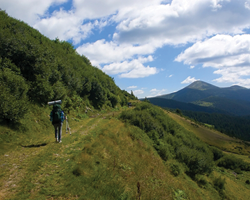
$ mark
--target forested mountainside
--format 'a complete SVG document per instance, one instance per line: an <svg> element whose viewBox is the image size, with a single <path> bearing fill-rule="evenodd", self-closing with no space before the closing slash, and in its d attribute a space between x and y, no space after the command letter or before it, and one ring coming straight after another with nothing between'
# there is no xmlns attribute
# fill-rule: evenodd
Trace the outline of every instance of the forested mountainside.
<svg viewBox="0 0 250 200"><path fill-rule="evenodd" d="M89 60L83 55L79 55L70 43L57 39L51 40L41 34L36 30L30 27L25 23L17 20L8 16L2 9L0 12L0 84L0 118L8 122L18 121L27 111L30 103L44 105L51 100L63 99L63 109L68 111L72 108L76 109L81 104L93 107L99 109L103 107L115 107L117 104L122 106L127 104L127 98L136 98L126 92L121 90L115 83L113 79L96 67L92 66Z"/></svg>

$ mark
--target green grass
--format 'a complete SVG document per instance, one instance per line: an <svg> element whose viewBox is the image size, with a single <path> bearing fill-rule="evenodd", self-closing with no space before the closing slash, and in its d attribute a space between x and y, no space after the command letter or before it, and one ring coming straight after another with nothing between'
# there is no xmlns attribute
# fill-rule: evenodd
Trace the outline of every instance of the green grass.
<svg viewBox="0 0 250 200"><path fill-rule="evenodd" d="M193 122L182 117L176 114L169 112L164 112L167 114L173 119L181 125L187 130L191 131L192 132L203 141L210 145L214 146L224 151L238 154L243 155L250 155L250 146L248 145L243 141L231 137L212 129L209 127L198 125Z"/></svg>

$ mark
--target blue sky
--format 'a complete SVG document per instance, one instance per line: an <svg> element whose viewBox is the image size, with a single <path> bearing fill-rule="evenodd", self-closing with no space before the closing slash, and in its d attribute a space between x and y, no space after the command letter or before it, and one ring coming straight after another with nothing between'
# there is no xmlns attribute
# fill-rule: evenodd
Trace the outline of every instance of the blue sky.
<svg viewBox="0 0 250 200"><path fill-rule="evenodd" d="M142 0L42 0L0 0L0 8L16 19L22 20L38 30L44 35L52 39L58 38L72 43L79 54L88 57L93 65L99 68L115 79L116 84L122 89L133 91L137 97L142 98L165 94L180 90L196 80L201 80L220 87L227 87L236 84L250 89L250 0Z"/></svg>

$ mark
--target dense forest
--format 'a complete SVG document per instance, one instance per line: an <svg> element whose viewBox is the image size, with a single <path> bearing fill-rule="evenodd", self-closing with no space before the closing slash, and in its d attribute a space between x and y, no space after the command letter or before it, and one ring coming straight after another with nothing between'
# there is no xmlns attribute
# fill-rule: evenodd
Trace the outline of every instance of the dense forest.
<svg viewBox="0 0 250 200"><path fill-rule="evenodd" d="M200 122L208 124L213 125L215 129L219 130L219 131L228 135L234 137L244 140L250 141L250 132L249 134L250 126L250 116L233 116L221 114L212 113L198 112L188 111L182 110L182 114L198 122Z"/></svg>
<svg viewBox="0 0 250 200"><path fill-rule="evenodd" d="M117 87L113 79L96 67L93 67L88 59L83 55L79 55L71 44L64 41L60 41L57 37L55 40L51 40L41 34L36 30L30 27L25 23L9 17L4 11L0 10L0 92L0 119L6 122L17 122L28 110L31 103L40 105L44 105L51 100L63 99L63 109L68 112L72 109L77 109L80 107L92 106L97 109L108 107L115 107L118 105L123 106L127 104L128 99L134 99L135 97Z"/></svg>

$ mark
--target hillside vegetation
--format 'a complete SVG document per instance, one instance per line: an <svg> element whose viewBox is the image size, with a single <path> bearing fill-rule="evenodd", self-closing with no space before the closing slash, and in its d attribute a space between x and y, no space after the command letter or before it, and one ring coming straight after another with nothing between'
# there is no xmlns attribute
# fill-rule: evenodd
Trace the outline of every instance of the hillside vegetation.
<svg viewBox="0 0 250 200"><path fill-rule="evenodd" d="M48 101L53 100L62 99L64 103L63 107L65 111L76 109L81 104L85 104L85 106L92 106L97 109L110 107L123 106L127 104L127 97L134 98L134 96L130 96L126 91L121 91L115 84L113 79L97 68L92 66L89 60L83 55L78 54L70 43L56 39L52 41L42 35L36 30L30 27L26 24L10 17L4 11L0 11L0 87L1 91L0 96L0 119L8 123L12 122L16 122L26 114L31 104L45 105Z"/></svg>
<svg viewBox="0 0 250 200"><path fill-rule="evenodd" d="M71 44L57 39L51 41L24 23L9 17L4 11L0 11L0 100L1 104L0 111L0 199L20 200L33 199L98 199L102 200L157 199L197 199L201 200L232 199L250 199L250 166L248 157L243 159L238 156L224 153L218 148L210 146L176 120L172 119L171 114L152 104L135 100L135 96L119 89L115 84L113 79L91 64L85 56L78 55ZM63 127L62 143L55 143L53 126L49 120L50 107L46 101L62 99L62 106L68 117L72 135L65 134L65 123ZM127 100L132 102L133 108L127 108Z"/></svg>
<svg viewBox="0 0 250 200"><path fill-rule="evenodd" d="M11 129L6 126L0 126L2 146L1 145L0 164L1 169L0 180L0 198L7 199L202 199L249 199L250 185L246 184L250 179L250 169L249 160L244 161L237 156L227 155L223 153L218 149L209 146L196 137L193 133L177 123L159 108L147 103L138 102L134 109L126 107L103 112L91 111L84 118L75 112L70 113L69 117L72 135L66 134L64 128L62 143L59 144L55 142L52 125L50 124L48 115L50 108L37 108L35 113L30 112L20 122L22 126L17 129Z"/></svg>

